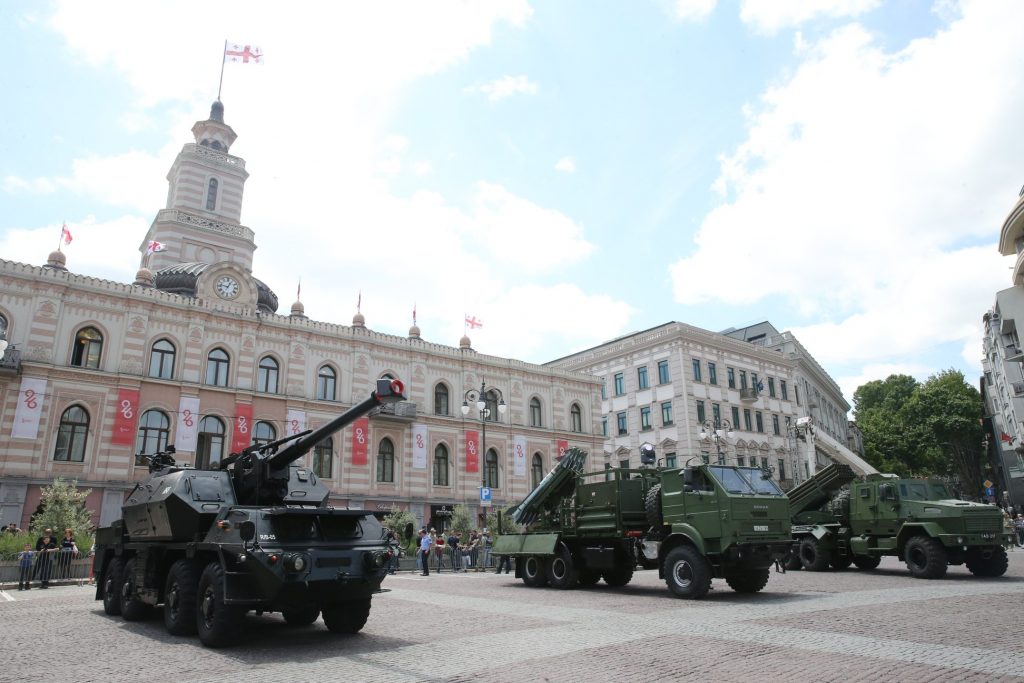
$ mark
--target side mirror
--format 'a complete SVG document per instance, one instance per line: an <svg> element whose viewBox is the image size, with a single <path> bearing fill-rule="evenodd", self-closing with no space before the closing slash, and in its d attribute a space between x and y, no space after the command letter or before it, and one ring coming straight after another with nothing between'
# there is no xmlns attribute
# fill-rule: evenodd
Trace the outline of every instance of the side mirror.
<svg viewBox="0 0 1024 683"><path fill-rule="evenodd" d="M243 542L248 542L253 540L256 535L256 528L255 523L250 520L248 520L239 524L239 534Z"/></svg>

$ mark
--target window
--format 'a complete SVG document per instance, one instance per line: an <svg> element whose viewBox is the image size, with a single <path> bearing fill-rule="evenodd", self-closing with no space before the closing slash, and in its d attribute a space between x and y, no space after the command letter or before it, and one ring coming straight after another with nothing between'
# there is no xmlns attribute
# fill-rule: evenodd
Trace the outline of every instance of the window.
<svg viewBox="0 0 1024 683"><path fill-rule="evenodd" d="M328 479L332 477L333 454L333 437L328 437L316 444L313 451L312 468L317 477Z"/></svg>
<svg viewBox="0 0 1024 683"><path fill-rule="evenodd" d="M259 363L258 369L257 386L257 390L266 393L277 393L278 385L279 366L276 360L269 356L265 356Z"/></svg>
<svg viewBox="0 0 1024 683"><path fill-rule="evenodd" d="M766 457L761 457L761 468L764 470L768 470L769 465L768 464L768 458Z"/></svg>
<svg viewBox="0 0 1024 683"><path fill-rule="evenodd" d="M75 405L66 409L61 416L53 459L57 461L76 462L83 462L84 458L89 426L89 415L82 407Z"/></svg>
<svg viewBox="0 0 1024 683"><path fill-rule="evenodd" d="M582 424L582 413L579 404L573 403L570 408L570 432L582 433L583 429Z"/></svg>
<svg viewBox="0 0 1024 683"><path fill-rule="evenodd" d="M738 407L733 406L731 409L732 420L731 421L734 428L737 429L740 427L740 415Z"/></svg>
<svg viewBox="0 0 1024 683"><path fill-rule="evenodd" d="M673 406L671 402L666 402L661 404L662 421L664 426L668 426L673 424Z"/></svg>
<svg viewBox="0 0 1024 683"><path fill-rule="evenodd" d="M755 418L756 428L757 432L762 433L764 432L764 426L762 413L758 410L755 414Z"/></svg>
<svg viewBox="0 0 1024 683"><path fill-rule="evenodd" d="M768 377L768 384L769 396L772 398L776 398L775 379L772 377Z"/></svg>
<svg viewBox="0 0 1024 683"><path fill-rule="evenodd" d="M640 408L640 414L641 430L649 430L652 428L651 421L651 411L649 406L645 406Z"/></svg>
<svg viewBox="0 0 1024 683"><path fill-rule="evenodd" d="M785 380L780 380L780 392L782 400L788 400L787 384Z"/></svg>
<svg viewBox="0 0 1024 683"><path fill-rule="evenodd" d="M222 348L215 348L209 353L208 357L206 373L206 384L216 386L227 386L230 363L228 354Z"/></svg>
<svg viewBox="0 0 1024 683"><path fill-rule="evenodd" d="M701 455L702 462L706 465L710 463L710 452L708 451L703 451L702 450Z"/></svg>
<svg viewBox="0 0 1024 683"><path fill-rule="evenodd" d="M602 377L601 390L601 399L603 400L607 398L606 383L604 379Z"/></svg>
<svg viewBox="0 0 1024 683"><path fill-rule="evenodd" d="M168 416L159 410L148 410L140 416L136 442L136 453L151 455L166 449L169 436L169 428L170 424Z"/></svg>
<svg viewBox="0 0 1024 683"><path fill-rule="evenodd" d="M662 360L658 362L658 372L659 384L666 384L670 382L669 365L668 360Z"/></svg>
<svg viewBox="0 0 1024 683"><path fill-rule="evenodd" d="M735 375L735 371L732 367L727 367L727 381L728 387L734 389L736 388Z"/></svg>
<svg viewBox="0 0 1024 683"><path fill-rule="evenodd" d="M337 377L336 373L332 367L325 365L319 369L317 379L317 399L332 401L336 399L336 393Z"/></svg>
<svg viewBox="0 0 1024 683"><path fill-rule="evenodd" d="M748 408L743 410L744 423L744 427L746 431L752 431L751 412Z"/></svg>
<svg viewBox="0 0 1024 683"><path fill-rule="evenodd" d="M744 467L745 465L745 457L742 455L737 454L737 466L740 467Z"/></svg>
<svg viewBox="0 0 1024 683"><path fill-rule="evenodd" d="M532 458L531 471L531 489L537 487L544 477L543 464L543 460L540 453L535 453Z"/></svg>
<svg viewBox="0 0 1024 683"><path fill-rule="evenodd" d="M692 365L693 381L698 382L702 382L701 371L701 363L699 359L692 359Z"/></svg>
<svg viewBox="0 0 1024 683"><path fill-rule="evenodd" d="M717 464L720 465L724 465L725 463L726 458L724 453L722 452L718 452L717 457Z"/></svg>
<svg viewBox="0 0 1024 683"><path fill-rule="evenodd" d="M485 457L484 468L484 486L494 489L499 488L498 463L498 455L494 449L489 449Z"/></svg>
<svg viewBox="0 0 1024 683"><path fill-rule="evenodd" d="M786 478L785 475L785 463L784 459L780 458L777 462L778 462L778 478L780 481Z"/></svg>
<svg viewBox="0 0 1024 683"><path fill-rule="evenodd" d="M799 385L795 385L794 388L796 402L798 406L801 405L799 389Z"/></svg>
<svg viewBox="0 0 1024 683"><path fill-rule="evenodd" d="M702 423L706 420L706 416L705 405L703 400L695 400L696 408L696 415L698 423Z"/></svg>
<svg viewBox="0 0 1024 683"><path fill-rule="evenodd" d="M87 327L77 332L70 365L84 368L99 369L103 340L101 333L93 327Z"/></svg>
<svg viewBox="0 0 1024 683"><path fill-rule="evenodd" d="M607 417L603 417L605 418L602 418L602 435L606 437L608 436L608 421Z"/></svg>
<svg viewBox="0 0 1024 683"><path fill-rule="evenodd" d="M376 477L376 482L394 482L394 446L392 442L389 438L385 437L380 442L378 450Z"/></svg>
<svg viewBox="0 0 1024 683"><path fill-rule="evenodd" d="M216 204L218 188L218 180L215 178L211 178L208 183L208 190L206 202L206 210L213 211L216 209Z"/></svg>
<svg viewBox="0 0 1024 683"><path fill-rule="evenodd" d="M716 364L712 362L708 362L708 367L709 383L713 385L717 385L717 373Z"/></svg>
<svg viewBox="0 0 1024 683"><path fill-rule="evenodd" d="M673 468L677 467L677 456L675 452L666 454L665 458L666 468Z"/></svg>
<svg viewBox="0 0 1024 683"><path fill-rule="evenodd" d="M530 425L534 427L542 427L542 414L541 403L539 399L535 397L532 397L529 404L530 418Z"/></svg>
<svg viewBox="0 0 1024 683"><path fill-rule="evenodd" d="M637 369L638 381L638 389L647 389L649 386L647 366L642 366Z"/></svg>
<svg viewBox="0 0 1024 683"><path fill-rule="evenodd" d="M253 445L262 445L270 442L276 440L276 429L271 423L264 421L259 421L254 424L252 441Z"/></svg>
<svg viewBox="0 0 1024 683"><path fill-rule="evenodd" d="M495 422L499 421L500 415L498 408L498 396L496 392L492 391L489 391L484 394L485 406L485 414L484 419L487 421Z"/></svg>
<svg viewBox="0 0 1024 683"><path fill-rule="evenodd" d="M779 416L775 414L772 415L773 435L780 435L780 425Z"/></svg>
<svg viewBox="0 0 1024 683"><path fill-rule="evenodd" d="M623 373L616 373L614 376L614 390L616 397L625 394L624 385L624 378Z"/></svg>
<svg viewBox="0 0 1024 683"><path fill-rule="evenodd" d="M627 469L630 467L630 460L628 459L623 459L625 460L620 460L619 465L620 468Z"/></svg>
<svg viewBox="0 0 1024 683"><path fill-rule="evenodd" d="M753 389L757 392L761 391L761 387L759 379L758 373L752 373L751 380L751 385Z"/></svg>
<svg viewBox="0 0 1024 683"><path fill-rule="evenodd" d="M202 469L220 461L224 454L224 442L225 428L223 423L219 418L212 416L206 416L200 421L197 442L195 468Z"/></svg>
<svg viewBox="0 0 1024 683"><path fill-rule="evenodd" d="M449 391L447 386L443 383L439 383L435 386L434 393L434 414L448 416L449 414Z"/></svg>
<svg viewBox="0 0 1024 683"><path fill-rule="evenodd" d="M433 484L436 486L449 486L449 455L447 447L443 444L439 444L435 447L433 466Z"/></svg>
<svg viewBox="0 0 1024 683"><path fill-rule="evenodd" d="M712 407L712 418L716 427L721 426L721 408L719 404L713 402Z"/></svg>
<svg viewBox="0 0 1024 683"><path fill-rule="evenodd" d="M627 428L627 412L621 412L617 414L617 430L618 435L625 435L628 433Z"/></svg>
<svg viewBox="0 0 1024 683"><path fill-rule="evenodd" d="M740 385L740 389L748 389L747 382L747 375L746 371L739 371Z"/></svg>
<svg viewBox="0 0 1024 683"><path fill-rule="evenodd" d="M162 339L155 342L152 347L149 376L154 378L169 379L173 378L175 355L175 348L167 339Z"/></svg>
<svg viewBox="0 0 1024 683"><path fill-rule="evenodd" d="M0 315L0 339L5 339L7 334L8 326L8 322L5 316Z"/></svg>

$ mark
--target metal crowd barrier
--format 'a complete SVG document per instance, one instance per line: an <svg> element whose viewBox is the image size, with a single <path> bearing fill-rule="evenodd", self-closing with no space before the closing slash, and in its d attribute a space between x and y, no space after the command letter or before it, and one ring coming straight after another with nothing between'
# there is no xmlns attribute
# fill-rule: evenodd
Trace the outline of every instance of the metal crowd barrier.
<svg viewBox="0 0 1024 683"><path fill-rule="evenodd" d="M44 580L51 585L83 584L91 580L92 574L93 557L86 553L67 551L58 551L49 553L35 552L31 566L23 570L20 560L0 561L0 586L15 589L24 577L28 578L31 588L39 588Z"/></svg>

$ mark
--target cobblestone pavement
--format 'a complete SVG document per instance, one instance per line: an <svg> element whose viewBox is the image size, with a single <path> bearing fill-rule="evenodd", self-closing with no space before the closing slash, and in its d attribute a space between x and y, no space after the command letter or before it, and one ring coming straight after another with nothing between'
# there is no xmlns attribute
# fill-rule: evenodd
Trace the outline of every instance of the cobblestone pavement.
<svg viewBox="0 0 1024 683"><path fill-rule="evenodd" d="M1010 572L1000 579L975 579L963 567L952 567L946 579L935 581L913 580L894 558L886 558L876 572L773 573L764 593L739 596L717 579L707 600L692 602L673 599L654 571L637 572L629 586L568 591L528 588L510 575L432 573L430 578L403 572L384 581L390 592L375 597L369 623L359 636L331 635L320 621L306 628L287 627L278 615L249 616L239 645L220 651L203 649L195 639L168 636L160 619L136 624L105 616L91 586L0 592L0 631L5 652L0 681L52 680L67 654L75 664L75 681L240 681L436 681L453 683L475 681L750 681L1024 681L1024 652L1020 637L1024 623L1024 551L1010 552ZM40 668L40 651L50 665Z"/></svg>

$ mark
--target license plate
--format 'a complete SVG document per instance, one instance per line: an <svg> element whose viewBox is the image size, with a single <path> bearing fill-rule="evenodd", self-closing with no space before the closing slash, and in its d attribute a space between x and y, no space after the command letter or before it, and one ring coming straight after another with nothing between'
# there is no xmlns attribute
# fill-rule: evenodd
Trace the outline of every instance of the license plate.
<svg viewBox="0 0 1024 683"><path fill-rule="evenodd" d="M769 527L765 525L755 525L752 529L756 532L765 532L769 531Z"/></svg>

